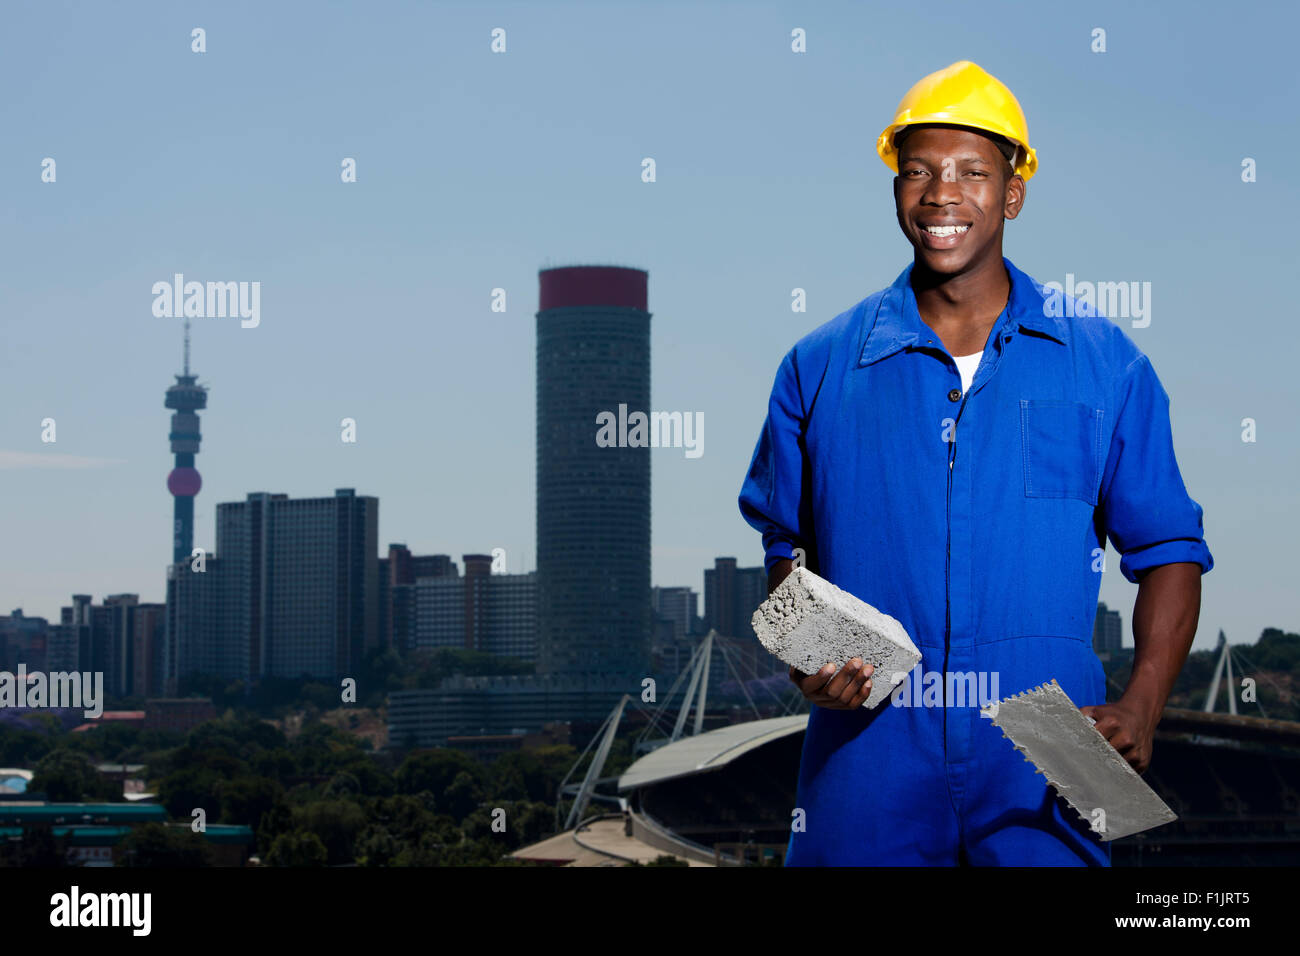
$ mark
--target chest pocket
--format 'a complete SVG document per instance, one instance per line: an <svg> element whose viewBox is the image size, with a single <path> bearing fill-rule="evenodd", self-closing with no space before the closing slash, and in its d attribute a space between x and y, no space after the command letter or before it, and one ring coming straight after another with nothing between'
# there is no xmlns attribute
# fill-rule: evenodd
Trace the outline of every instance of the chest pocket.
<svg viewBox="0 0 1300 956"><path fill-rule="evenodd" d="M1096 507L1102 472L1103 411L1075 401L1021 399L1020 412L1025 496L1041 498L1077 498Z"/></svg>

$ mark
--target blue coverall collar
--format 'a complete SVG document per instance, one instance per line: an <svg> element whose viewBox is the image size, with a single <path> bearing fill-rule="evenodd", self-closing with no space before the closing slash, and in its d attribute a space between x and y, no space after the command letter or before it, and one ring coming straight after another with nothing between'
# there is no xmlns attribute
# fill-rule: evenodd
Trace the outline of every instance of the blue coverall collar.
<svg viewBox="0 0 1300 956"><path fill-rule="evenodd" d="M934 332L921 319L909 278L914 264L910 263L880 298L878 309L860 355L859 366L866 366L908 346L934 338ZM1044 307L1045 295L1042 289L1032 278L1015 267L1005 256L1003 261L1011 280L1011 291L1007 307L990 336L990 342L1017 327L1042 334L1065 346L1067 339L1062 318L1048 315ZM864 316L864 322L872 320L872 316Z"/></svg>

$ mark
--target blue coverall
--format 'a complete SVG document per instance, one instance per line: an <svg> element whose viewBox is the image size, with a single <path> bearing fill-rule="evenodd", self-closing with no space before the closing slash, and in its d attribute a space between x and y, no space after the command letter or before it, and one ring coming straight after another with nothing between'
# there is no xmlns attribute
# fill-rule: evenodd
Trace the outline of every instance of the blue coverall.
<svg viewBox="0 0 1300 956"><path fill-rule="evenodd" d="M1095 310L1044 287L1004 259L1011 281L1010 301L992 328L974 379L964 396L955 362L919 314L907 267L895 282L800 339L779 364L763 429L738 501L744 518L763 535L766 569L802 547L810 569L902 622L943 694L943 706L896 706L896 701L850 712L812 706L799 769L797 806L804 814L788 845L786 865L1110 865L1109 848L979 711L980 700L957 701L948 673L996 679L1001 699L1056 679L1077 706L1105 703L1105 677L1091 644L1107 536L1122 556L1120 571L1131 583L1147 568L1178 561L1214 567L1203 534L1202 509L1186 492L1174 455L1167 396L1149 360L1123 330ZM913 702L915 670L894 696Z"/></svg>

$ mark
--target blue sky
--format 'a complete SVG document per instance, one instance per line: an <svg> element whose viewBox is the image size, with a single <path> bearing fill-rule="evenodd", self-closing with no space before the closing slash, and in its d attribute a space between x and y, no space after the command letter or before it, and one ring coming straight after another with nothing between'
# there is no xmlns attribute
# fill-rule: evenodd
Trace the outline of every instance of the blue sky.
<svg viewBox="0 0 1300 956"><path fill-rule="evenodd" d="M1206 577L1198 647L1223 628L1234 641L1253 641L1265 625L1300 629L1296 605L1297 336L1292 284L1300 241L1291 225L1300 142L1291 42L1300 20L1289 4L1090 4L1073 12L1051 4L427 3L8 4L0 33L0 180L0 328L0 609L54 617L72 593L134 592L161 601L171 516L165 390L180 367L181 323L153 316L151 285L182 271L190 279L260 281L262 321L255 329L231 319L195 319L193 366L210 390L203 428L195 544L213 546L215 505L260 490L321 497L342 486L380 497L380 542L403 541L419 553L506 550L511 571L534 569L534 330L538 268L589 262L649 270L654 409L704 412L705 454L653 451L653 582L697 587L716 554L760 564L761 544L735 507L777 365L795 339L893 280L910 259L874 143L904 91L924 73L970 58L1007 83L1022 102L1041 164L1020 219L1007 226L1006 255L1037 279L1151 282L1151 325L1127 331L1149 356L1171 397L1176 448L1190 493L1202 506L1216 568ZM1133 595L1112 552L1100 595L1130 623ZM357 443L339 441L341 418L357 420ZM356 158L358 182L340 183L342 158ZM793 28L807 30L807 54L789 51ZM793 288L807 289L808 312L790 312ZM207 53L190 52L192 28L206 29ZM56 419L57 443L40 443L42 419ZM494 27L506 29L507 53L489 52ZM1256 159L1258 182L1241 182L1242 158ZM1107 53L1090 52L1093 28L1106 29ZM57 183L40 182L43 158L57 161ZM491 312L491 289L506 289L507 312ZM1257 442L1240 441L1244 417L1257 420ZM645 156L656 159L657 183L639 178Z"/></svg>

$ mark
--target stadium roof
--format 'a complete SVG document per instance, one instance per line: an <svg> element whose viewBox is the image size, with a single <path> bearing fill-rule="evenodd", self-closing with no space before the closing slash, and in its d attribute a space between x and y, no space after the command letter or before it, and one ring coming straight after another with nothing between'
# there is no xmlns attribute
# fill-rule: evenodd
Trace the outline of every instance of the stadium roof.
<svg viewBox="0 0 1300 956"><path fill-rule="evenodd" d="M737 758L767 743L805 730L808 718L807 713L788 717L773 718L732 725L702 734L683 738L649 753L632 764L619 778L618 789L622 791L722 768Z"/></svg>
<svg viewBox="0 0 1300 956"><path fill-rule="evenodd" d="M588 820L580 829L566 831L515 851L509 856L535 863L547 863L570 867L621 866L633 861L646 864L663 855L676 856L690 866L698 867L711 865L695 859L686 858L665 849L650 845L625 833L625 823L622 814L608 814L600 818Z"/></svg>

